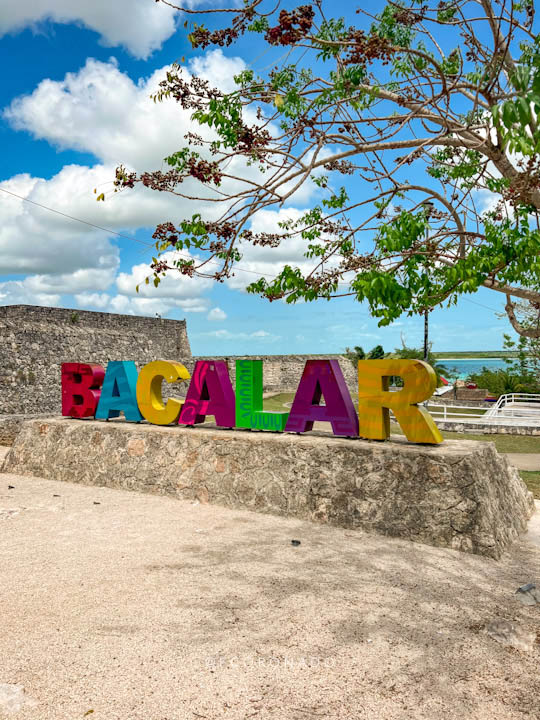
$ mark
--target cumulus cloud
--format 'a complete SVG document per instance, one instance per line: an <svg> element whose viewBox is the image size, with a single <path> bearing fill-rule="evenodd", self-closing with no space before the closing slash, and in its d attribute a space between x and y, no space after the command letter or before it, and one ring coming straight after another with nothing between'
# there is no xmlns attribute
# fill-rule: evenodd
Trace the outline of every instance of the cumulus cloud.
<svg viewBox="0 0 540 720"><path fill-rule="evenodd" d="M183 111L175 102L153 103L149 98L168 68L162 68L146 79L134 82L111 61L107 63L90 60L78 73L68 73L62 81L43 80L31 94L16 99L4 112L4 117L16 128L64 149L74 149L93 154L98 160L94 166L67 165L49 180L22 174L0 183L0 187L24 198L94 224L125 234L169 220L176 222L196 211L192 201L137 186L134 190L113 193L114 168L121 162L138 171L159 168L163 158L184 144L183 135L193 128L189 111ZM119 265L119 252L111 235L0 192L0 273L36 274L24 291L54 295L75 293L86 303L101 309L106 306L105 298L97 296L110 286ZM142 263L130 272L118 275L118 298L113 301L127 311L153 313L163 298L169 298L168 306L195 312L209 311L209 301L200 299L213 283L209 280L187 289L186 278L166 280L160 289L160 300L147 286L137 295L131 290L149 269ZM301 263L305 242L293 240L276 250L246 246L243 267L253 272L275 274L276 264ZM220 49L193 60L192 70L206 77L213 84L227 89L244 64L240 58L227 58ZM264 211L254 220L253 228L267 230L285 217L298 216L299 210L283 210L279 212ZM235 158L229 169L240 178L254 177L258 171L255 167L246 167L242 158ZM199 202L195 208L211 219L223 210L220 204ZM255 276L240 272L228 284L233 289L243 288ZM200 194L201 186L190 180L183 184L184 191ZM241 179L223 186L221 190L231 190L242 183ZM106 202L96 202L97 193L105 192ZM300 199L308 196L312 189L306 186ZM155 252L149 240L146 257Z"/></svg>
<svg viewBox="0 0 540 720"><path fill-rule="evenodd" d="M4 2L0 16L0 36L30 27L39 30L39 25L47 21L65 24L76 23L95 31L100 35L100 43L106 46L123 46L135 57L146 58L174 33L179 14L167 6L146 0L91 0L91 2L73 2L73 0L17 0L17 2Z"/></svg>
<svg viewBox="0 0 540 720"><path fill-rule="evenodd" d="M0 283L0 305L11 304L24 304L46 306L58 306L61 295L52 293L38 292L29 288L24 279L20 281L8 281Z"/></svg>
<svg viewBox="0 0 540 720"><path fill-rule="evenodd" d="M118 262L118 252L103 233L87 226L83 226L47 212L35 206L26 203L12 195L0 192L0 273L25 273L34 272L45 273L72 272L85 268L101 270L108 276L111 268L115 269ZM59 184L67 196L69 189L69 180L75 180L67 167L62 172L66 177L60 179L56 177L49 181L33 178L25 174L0 183L0 188L37 201L49 201ZM76 193L77 182L73 181L72 192ZM66 207L59 198L59 205Z"/></svg>
<svg viewBox="0 0 540 720"><path fill-rule="evenodd" d="M206 318L211 321L223 321L227 318L227 314L219 307L216 307L211 309Z"/></svg>
<svg viewBox="0 0 540 720"><path fill-rule="evenodd" d="M104 309L110 304L111 296L105 293L94 293L86 292L84 293L79 293L74 296L78 307L83 308L100 309Z"/></svg>
<svg viewBox="0 0 540 720"><path fill-rule="evenodd" d="M257 246L245 242L240 245L242 259L239 265L243 270L238 270L234 277L227 280L227 284L234 289L242 289L258 278L255 276L263 276L269 280L275 277L285 265L301 268L302 272L307 272L314 267L314 260L305 258L304 254L309 242L297 235L285 240L276 248ZM296 208L288 208L277 211L265 210L260 211L254 216L251 225L252 232L283 232L278 223L288 220L298 220L304 212Z"/></svg>
<svg viewBox="0 0 540 720"><path fill-rule="evenodd" d="M233 332L223 329L220 330L212 331L203 334L203 335L223 340L256 340L271 343L275 342L282 337L263 330L258 330L250 333L242 332Z"/></svg>
<svg viewBox="0 0 540 720"><path fill-rule="evenodd" d="M113 58L108 63L89 58L84 66L77 73L67 73L62 81L43 80L32 93L16 98L4 112L4 116L14 128L25 131L62 149L72 149L91 153L103 163L116 165L122 163L138 171L160 167L162 159L176 150L184 143L183 136L193 128L190 111L184 110L172 100L155 103L148 97L159 89L159 82L164 79L169 66L157 69L147 78L135 82L119 69ZM246 67L239 57L225 57L221 50L214 50L190 63L192 68L213 85L225 90L232 89L233 77ZM190 76L185 68L185 78Z"/></svg>
<svg viewBox="0 0 540 720"><path fill-rule="evenodd" d="M149 276L149 268L145 262L132 267L130 273L119 273L116 282L119 292L127 296L147 298L151 299L167 297L182 302L186 302L194 298L201 296L212 287L213 281L207 278L188 277L177 272L169 272L161 281L156 288L151 280L147 285L144 280ZM177 257L179 253L167 252L162 255L163 262L171 264ZM193 257L187 251L182 254L183 258L189 259Z"/></svg>

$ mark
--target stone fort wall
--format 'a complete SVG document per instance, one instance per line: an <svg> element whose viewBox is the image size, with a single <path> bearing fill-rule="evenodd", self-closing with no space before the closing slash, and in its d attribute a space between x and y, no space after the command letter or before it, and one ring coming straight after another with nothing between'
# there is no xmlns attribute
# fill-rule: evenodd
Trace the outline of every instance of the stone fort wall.
<svg viewBox="0 0 540 720"><path fill-rule="evenodd" d="M156 359L175 359L191 367L192 359L185 320L170 320L106 313L22 305L0 306L0 414L61 413L60 368L62 362L94 362L105 366L109 360L134 360L139 366Z"/></svg>
<svg viewBox="0 0 540 720"><path fill-rule="evenodd" d="M170 320L88 311L22 305L0 306L0 415L15 414L61 414L60 367L63 362L94 362L105 366L109 360L134 360L139 367L150 361L159 359L180 361L191 372L196 359L219 359L227 362L233 386L235 381L235 360L242 358L264 360L263 379L265 392L292 392L296 390L306 361L310 359L338 358L349 389L355 397L357 393L357 372L350 361L339 355L274 355L193 357L191 353L185 320ZM164 386L162 395L185 394L185 385L182 393Z"/></svg>
<svg viewBox="0 0 540 720"><path fill-rule="evenodd" d="M352 363L346 357L339 355L326 354L322 355L277 355L211 356L198 356L193 358L194 360L207 359L224 360L227 364L230 376L234 386L236 371L236 359L263 360L263 392L294 392L299 384L306 361L312 359L338 359L342 371L349 390L355 398L358 393L358 374Z"/></svg>

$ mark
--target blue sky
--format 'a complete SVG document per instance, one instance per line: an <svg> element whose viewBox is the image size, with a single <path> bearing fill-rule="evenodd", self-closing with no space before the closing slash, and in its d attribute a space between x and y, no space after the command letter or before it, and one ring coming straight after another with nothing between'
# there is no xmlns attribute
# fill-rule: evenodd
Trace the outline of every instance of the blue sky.
<svg viewBox="0 0 540 720"><path fill-rule="evenodd" d="M237 49L192 53L179 17L153 0L94 0L90 4L61 0L19 0L3 10L0 19L0 59L6 71L0 89L1 190L0 195L0 304L28 303L94 310L186 318L193 351L197 354L229 354L334 353L356 344L368 349L380 342L388 351L400 345L402 335L409 346L421 346L424 320L405 317L388 328L379 328L365 306L347 298L296 305L265 301L244 292L243 287L255 278L254 273L272 273L278 262L298 260L297 248L290 257L247 252L233 281L225 284L169 278L155 293L137 297L134 286L144 278L146 263L152 253L152 232L157 222L189 216L197 209L156 193L112 195L113 168L121 162L138 170L158 169L164 156L181 146L183 134L190 128L189 117L170 102L156 107L149 98L167 65L185 56L189 71L206 74L216 85L228 83L233 74L249 62L257 69L256 46L244 41ZM430 329L434 350L498 349L510 325L496 314L503 312L504 296L485 290L460 300L457 306L432 311ZM126 236L121 237L47 211L40 204ZM314 197L307 193L294 199L293 213L308 208ZM96 203L94 188L107 194L106 203ZM278 219L269 215L258 220L264 227Z"/></svg>

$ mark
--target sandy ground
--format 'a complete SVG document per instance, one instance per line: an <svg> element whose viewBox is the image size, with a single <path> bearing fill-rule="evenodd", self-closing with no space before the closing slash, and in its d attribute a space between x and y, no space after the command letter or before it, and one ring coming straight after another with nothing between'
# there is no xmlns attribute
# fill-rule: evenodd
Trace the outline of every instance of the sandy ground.
<svg viewBox="0 0 540 720"><path fill-rule="evenodd" d="M540 633L540 605L526 608L515 597L517 586L540 577L540 533L540 512L535 517L530 532L500 561L299 521L109 489L87 487L0 474L0 684L22 684L39 705L8 716L23 720L189 720L199 718L300 720L325 718L355 720L442 718L505 720L540 716L540 643L527 653L500 645L486 634L483 626L494 618L509 618L528 631Z"/></svg>

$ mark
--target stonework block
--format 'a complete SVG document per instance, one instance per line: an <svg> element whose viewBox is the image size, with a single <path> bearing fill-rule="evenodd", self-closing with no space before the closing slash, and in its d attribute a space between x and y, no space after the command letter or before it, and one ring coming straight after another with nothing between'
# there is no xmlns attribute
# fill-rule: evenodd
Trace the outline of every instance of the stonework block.
<svg viewBox="0 0 540 720"><path fill-rule="evenodd" d="M119 420L105 421L56 419L26 420L5 461L4 471L66 481L166 494L193 501L197 499L228 506L278 514L372 532L497 558L525 529L535 507L532 498L515 468L489 443L448 440L437 446L412 445L395 435L390 442L337 438L321 433L301 436L250 431L227 431L208 426L189 428L135 425Z"/></svg>
<svg viewBox="0 0 540 720"><path fill-rule="evenodd" d="M109 360L133 360L139 368L149 362L165 358L183 363L190 369L192 362L185 321L170 320L77 310L21 305L0 307L0 400L0 414L61 413L61 363L95 363L106 367Z"/></svg>

